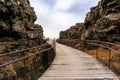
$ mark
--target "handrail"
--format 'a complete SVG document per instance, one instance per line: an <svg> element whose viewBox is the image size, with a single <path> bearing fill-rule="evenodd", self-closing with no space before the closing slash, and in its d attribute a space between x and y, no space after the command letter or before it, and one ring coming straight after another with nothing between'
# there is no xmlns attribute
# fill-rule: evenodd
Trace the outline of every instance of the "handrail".
<svg viewBox="0 0 120 80"><path fill-rule="evenodd" d="M0 57L5 56L16 53L26 51L37 48L41 48L40 47L48 45L49 44L45 44L40 46L30 48L19 50L6 53L2 54L0 54Z"/></svg>
<svg viewBox="0 0 120 80"><path fill-rule="evenodd" d="M29 55L18 59L16 59L12 61L5 63L1 65L0 66L1 67L3 67L12 63L14 63L22 60L30 57L34 55L40 54L41 53L53 48L54 47L50 47L50 48L42 50L43 51L37 52L34 54Z"/></svg>
<svg viewBox="0 0 120 80"><path fill-rule="evenodd" d="M71 44L71 42L73 42L77 43L75 42L80 43L85 43L97 46L105 48L109 50L109 55L108 53L109 57L108 55L109 59L109 64L108 62L109 66L110 69L111 65L111 59L110 61L111 55L111 51L115 52L116 54L120 54L120 45L109 42L102 41L94 40L83 40L75 39L77 40L72 39L68 40L70 39L60 39L60 43L61 41L64 45L64 42L66 44L67 42L67 45ZM98 57L98 47L96 50L96 55L95 53L97 59ZM86 47L88 48L87 44ZM87 51L88 53L88 50Z"/></svg>
<svg viewBox="0 0 120 80"><path fill-rule="evenodd" d="M64 40L68 40L66 41L70 40L68 41L79 42L84 41L95 42L106 43L116 46L120 46L120 45L114 43L102 41L96 40L86 40L74 39L69 39L71 40L67 39L61 39Z"/></svg>
<svg viewBox="0 0 120 80"><path fill-rule="evenodd" d="M55 56L55 45L56 47L55 40L52 45L50 45L52 46L46 49L44 49L40 51L38 51L32 54L26 55L16 59L12 60L8 62L6 62L0 65L0 69L4 68L5 67L10 64L14 64L15 63L23 61L22 62L25 68L24 73L25 71L25 80L28 80L29 76L28 78L27 65L26 60L32 58L30 57L35 57L36 60L38 56L39 57L38 55L37 57L37 55L47 51L48 54L47 54L46 58L48 59L47 63L48 67L50 65L52 60L53 60L54 57L51 57L52 54ZM49 45L48 44L44 44L44 45L30 48L20 50L11 52L6 54L5 55L6 57L6 55L16 53L25 51L30 50L35 48L39 48L43 46L44 48L45 45ZM53 52L51 55L51 49L54 50L54 54ZM0 57L4 56L4 55L1 55ZM41 57L41 56L40 55L40 57ZM44 59L43 58L43 60L44 60Z"/></svg>
<svg viewBox="0 0 120 80"><path fill-rule="evenodd" d="M96 40L82 40L85 41L89 41L93 42L91 41L95 42L106 43L116 46L120 46L120 45L109 42L102 41Z"/></svg>
<svg viewBox="0 0 120 80"><path fill-rule="evenodd" d="M87 42L87 43L96 43L96 44L102 44L102 45L106 45L106 47L110 47L111 49L114 49L114 51L120 53L120 45L109 42L105 42L105 41L98 41L98 40L79 40L79 39L73 40L72 38L71 40L67 40L67 41L78 42L79 43L79 42L83 42L84 43L84 42ZM66 40L66 39L62 39L62 40ZM109 46L107 46L108 44ZM113 46L113 47L112 46ZM112 48L111 47L112 47Z"/></svg>
<svg viewBox="0 0 120 80"><path fill-rule="evenodd" d="M95 43L89 43L85 42L85 43L95 45L105 48L109 49L119 54L120 54L120 52L115 50L112 48L102 45Z"/></svg>
<svg viewBox="0 0 120 80"><path fill-rule="evenodd" d="M100 41L96 40L85 40L82 42L95 43L105 45L106 47L110 47L111 49L111 46L113 50L114 49L116 51L120 52L120 45L109 42Z"/></svg>

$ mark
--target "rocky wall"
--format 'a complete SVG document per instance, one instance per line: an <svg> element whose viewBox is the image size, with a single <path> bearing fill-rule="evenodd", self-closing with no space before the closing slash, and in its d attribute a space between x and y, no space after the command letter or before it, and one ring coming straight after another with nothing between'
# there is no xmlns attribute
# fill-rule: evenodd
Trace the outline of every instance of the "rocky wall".
<svg viewBox="0 0 120 80"><path fill-rule="evenodd" d="M12 45L11 44L8 46L9 45L4 45L6 48L4 49L8 50L7 48L11 49L13 50L15 48L19 49L20 48L30 47L35 46L42 44L43 30L41 26L42 25L34 24L35 20L36 22L37 17L34 11L34 10L33 6L32 8L29 1L27 0L0 0L0 42L1 44L5 42L10 43L17 42L16 43L18 44Z"/></svg>

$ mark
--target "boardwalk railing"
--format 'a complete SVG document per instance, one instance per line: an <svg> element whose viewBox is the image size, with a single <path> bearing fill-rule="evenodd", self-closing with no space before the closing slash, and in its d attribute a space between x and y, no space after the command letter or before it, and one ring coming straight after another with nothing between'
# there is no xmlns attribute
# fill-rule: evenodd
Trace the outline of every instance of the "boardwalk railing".
<svg viewBox="0 0 120 80"><path fill-rule="evenodd" d="M108 67L114 71L119 75L120 73L120 45L109 42L100 41L94 40L83 40L85 41L78 40L74 40L60 39L62 40L58 40L58 42L68 45L71 45L73 48L76 44L80 43L78 44L82 45L82 49L80 50L86 51L86 53L93 55L95 57L105 63Z"/></svg>
<svg viewBox="0 0 120 80"><path fill-rule="evenodd" d="M42 74L43 70L49 66L54 58L55 54L55 42L52 42L54 43L50 46L49 44L43 44L45 45L30 48L19 50L7 53L1 54L0 55L0 80L22 80L20 79L25 80L37 80L38 77Z"/></svg>
<svg viewBox="0 0 120 80"><path fill-rule="evenodd" d="M108 55L108 62L109 60L108 65L110 69L111 67L111 60L112 56L116 55L120 55L120 45L115 44L113 43L100 41L94 40L86 40L82 42L92 45L93 45L104 48L104 49L108 50L108 52L107 57ZM97 59L98 57L99 59L99 48L96 48L96 55L95 53ZM116 53L113 54L111 53L112 51ZM90 46L85 46L88 48ZM87 53L89 51L88 49Z"/></svg>

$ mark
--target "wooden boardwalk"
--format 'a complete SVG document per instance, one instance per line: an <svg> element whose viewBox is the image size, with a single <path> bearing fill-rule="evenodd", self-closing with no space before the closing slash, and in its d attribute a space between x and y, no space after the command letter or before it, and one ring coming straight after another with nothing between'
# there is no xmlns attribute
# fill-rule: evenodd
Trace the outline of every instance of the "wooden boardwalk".
<svg viewBox="0 0 120 80"><path fill-rule="evenodd" d="M94 58L85 53L80 51L64 45L57 43L56 48L56 55L55 59L52 64L46 71L38 80L119 80L114 73L101 63Z"/></svg>

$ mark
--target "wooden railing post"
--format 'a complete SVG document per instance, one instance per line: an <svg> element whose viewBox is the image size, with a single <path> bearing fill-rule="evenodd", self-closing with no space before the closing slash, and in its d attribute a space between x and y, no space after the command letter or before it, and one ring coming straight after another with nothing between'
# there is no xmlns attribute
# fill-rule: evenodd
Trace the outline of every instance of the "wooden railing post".
<svg viewBox="0 0 120 80"><path fill-rule="evenodd" d="M48 50L48 66L50 63L50 50Z"/></svg>
<svg viewBox="0 0 120 80"><path fill-rule="evenodd" d="M30 80L28 78L28 74L26 62L26 59L23 59L23 62L25 69L24 73L25 71L25 80Z"/></svg>
<svg viewBox="0 0 120 80"><path fill-rule="evenodd" d="M96 60L98 57L98 47L96 50Z"/></svg>
<svg viewBox="0 0 120 80"><path fill-rule="evenodd" d="M54 53L56 56L56 42L54 40Z"/></svg>
<svg viewBox="0 0 120 80"><path fill-rule="evenodd" d="M41 59L41 65L43 65L43 52L40 53ZM39 49L42 50L44 48L42 47Z"/></svg>
<svg viewBox="0 0 120 80"><path fill-rule="evenodd" d="M86 44L87 52L86 50L87 54L89 51L88 50L88 46L89 48L88 44Z"/></svg>
<svg viewBox="0 0 120 80"><path fill-rule="evenodd" d="M109 50L109 68L111 68L111 50Z"/></svg>

